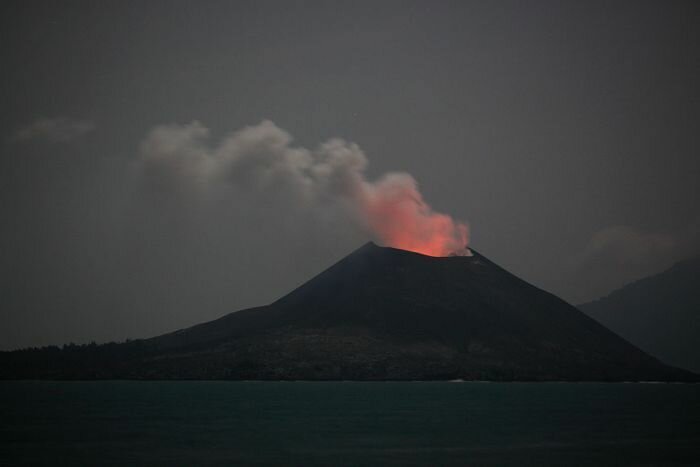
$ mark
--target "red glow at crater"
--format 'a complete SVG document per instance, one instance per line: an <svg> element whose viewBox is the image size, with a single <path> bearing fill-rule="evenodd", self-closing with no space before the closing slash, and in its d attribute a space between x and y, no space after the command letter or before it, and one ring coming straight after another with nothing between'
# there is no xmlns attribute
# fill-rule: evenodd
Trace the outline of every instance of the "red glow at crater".
<svg viewBox="0 0 700 467"><path fill-rule="evenodd" d="M414 179L406 174L391 174L372 186L363 204L363 212L367 225L380 242L387 246L411 251L431 256L439 257L465 253L468 242L468 229L465 224L454 220L448 215L436 212L424 201Z"/></svg>

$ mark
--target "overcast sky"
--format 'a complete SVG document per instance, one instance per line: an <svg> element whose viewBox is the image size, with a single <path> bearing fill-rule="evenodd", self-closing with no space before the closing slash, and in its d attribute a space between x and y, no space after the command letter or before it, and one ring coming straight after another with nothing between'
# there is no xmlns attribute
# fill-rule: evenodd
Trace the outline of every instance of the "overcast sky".
<svg viewBox="0 0 700 467"><path fill-rule="evenodd" d="M525 280L578 304L698 252L700 225L700 3L695 1L385 2L155 2L26 1L1 3L0 146L0 348L146 337L199 323L245 307L268 303L311 277L370 239L328 202L322 209L301 209L287 178L252 188L221 169L233 154L264 158L275 151L290 160L331 147L355 161L366 157L369 181L396 170L413 175L428 204L470 225L472 247Z"/></svg>

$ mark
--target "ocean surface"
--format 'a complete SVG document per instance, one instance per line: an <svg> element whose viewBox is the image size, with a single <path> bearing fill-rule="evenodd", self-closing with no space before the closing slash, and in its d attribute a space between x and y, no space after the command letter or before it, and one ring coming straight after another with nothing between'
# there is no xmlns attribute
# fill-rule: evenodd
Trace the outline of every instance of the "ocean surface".
<svg viewBox="0 0 700 467"><path fill-rule="evenodd" d="M0 465L147 466L271 465L280 466L338 465L521 466L605 466L700 465L700 385L666 384L514 383L448 383L440 382L384 383L332 382L0 382Z"/></svg>

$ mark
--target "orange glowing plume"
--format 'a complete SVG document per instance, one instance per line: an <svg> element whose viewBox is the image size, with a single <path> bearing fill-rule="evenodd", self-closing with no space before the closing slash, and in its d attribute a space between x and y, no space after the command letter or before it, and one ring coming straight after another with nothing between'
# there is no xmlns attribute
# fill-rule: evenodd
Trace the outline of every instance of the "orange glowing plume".
<svg viewBox="0 0 700 467"><path fill-rule="evenodd" d="M369 186L362 208L367 226L382 244L392 247L412 251L426 255L438 257L454 254L465 254L468 241L468 229L466 225L455 221L448 215L436 212L424 201L415 181L410 175L394 173Z"/></svg>

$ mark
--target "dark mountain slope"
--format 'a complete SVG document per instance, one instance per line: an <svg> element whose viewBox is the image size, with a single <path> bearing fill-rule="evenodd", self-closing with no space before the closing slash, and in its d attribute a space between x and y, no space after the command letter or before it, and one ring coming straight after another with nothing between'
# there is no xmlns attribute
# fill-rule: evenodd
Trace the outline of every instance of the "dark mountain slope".
<svg viewBox="0 0 700 467"><path fill-rule="evenodd" d="M91 377L277 379L345 379L368 380L401 379L578 380L689 380L695 375L663 365L563 301L520 280L482 256L436 258L380 246L369 243L273 304L230 314L223 318L159 337L115 346L115 354L124 353L125 358L96 358L81 367L79 356L75 368L59 365L42 369L33 363L7 373L35 377Z"/></svg>
<svg viewBox="0 0 700 467"><path fill-rule="evenodd" d="M637 281L622 288L601 299L579 306L580 309L644 350L667 363L695 371L700 371L700 257L677 264L665 272Z"/></svg>

